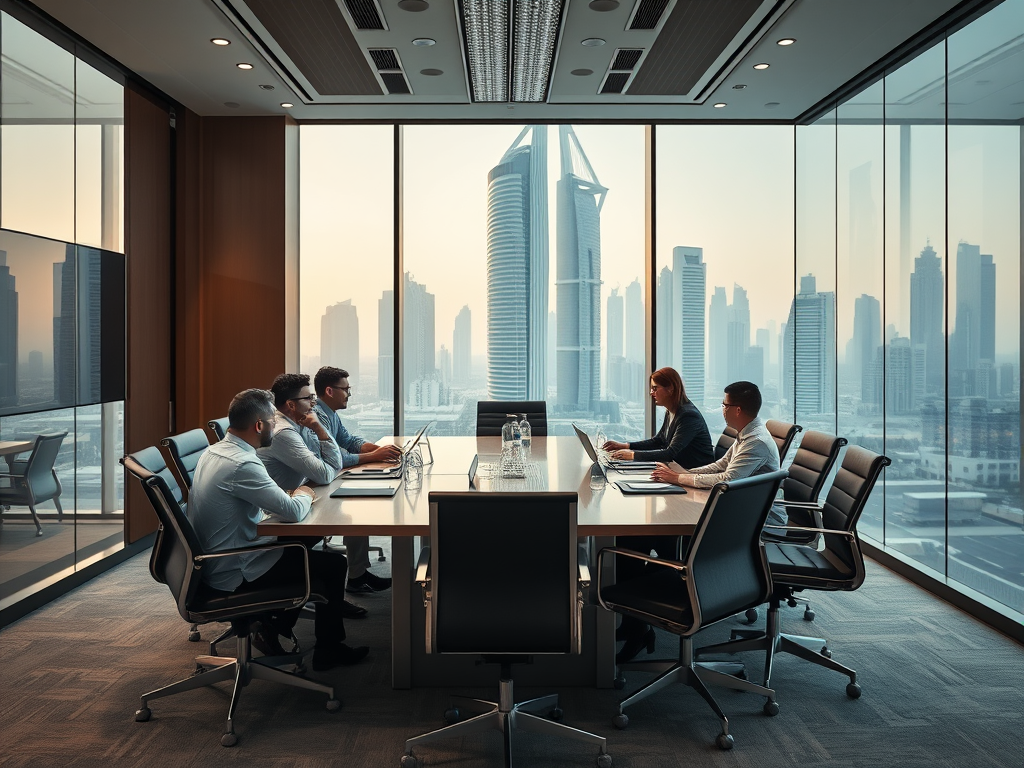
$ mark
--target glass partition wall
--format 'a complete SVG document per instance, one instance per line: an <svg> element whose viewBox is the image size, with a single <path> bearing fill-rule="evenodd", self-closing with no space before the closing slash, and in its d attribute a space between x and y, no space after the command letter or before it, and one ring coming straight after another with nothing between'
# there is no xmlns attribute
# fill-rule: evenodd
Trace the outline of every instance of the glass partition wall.
<svg viewBox="0 0 1024 768"><path fill-rule="evenodd" d="M55 578L68 574L124 544L124 483L117 461L123 453L125 378L125 258L123 251L123 85L7 13L0 14L3 103L0 118L0 524L0 609L15 603ZM35 450L37 439L57 435L60 448L45 460L44 473L55 473L59 492L36 506L37 525L25 500L17 495L17 476L41 465L46 449Z"/></svg>
<svg viewBox="0 0 1024 768"><path fill-rule="evenodd" d="M311 374L321 362L351 370L358 398L345 418L371 440L389 432L409 433L431 420L434 434L473 435L477 399L547 400L551 434L563 434L573 420L618 439L638 439L660 422L648 395L644 327L655 327L654 365L679 369L715 440L722 427L721 388L731 380L753 380L763 389L765 415L838 435L893 459L860 522L860 535L915 567L1003 611L1024 612L1024 518L1020 496L1020 346L1021 126L1024 115L1024 0L1010 0L895 67L805 125L530 125L302 126L301 360ZM655 245L650 263L644 249L648 233ZM324 351L329 327L338 346ZM404 322L395 348L394 320Z"/></svg>

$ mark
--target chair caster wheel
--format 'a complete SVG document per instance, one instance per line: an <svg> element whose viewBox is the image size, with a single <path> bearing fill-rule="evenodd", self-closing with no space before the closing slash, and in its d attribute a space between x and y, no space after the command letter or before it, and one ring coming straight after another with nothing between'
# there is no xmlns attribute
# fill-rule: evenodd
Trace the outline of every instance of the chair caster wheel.
<svg viewBox="0 0 1024 768"><path fill-rule="evenodd" d="M199 630L191 630L188 634L188 642L197 642L201 641L201 635Z"/></svg>
<svg viewBox="0 0 1024 768"><path fill-rule="evenodd" d="M226 747L230 747L234 746L237 742L237 735L233 732L228 732L223 734L220 741L222 746Z"/></svg>
<svg viewBox="0 0 1024 768"><path fill-rule="evenodd" d="M723 750L729 750L733 748L735 743L733 736L731 734L721 733L716 739L716 745Z"/></svg>
<svg viewBox="0 0 1024 768"><path fill-rule="evenodd" d="M151 717L151 709L145 706L138 710L135 714L135 722L144 722L148 721Z"/></svg>
<svg viewBox="0 0 1024 768"><path fill-rule="evenodd" d="M847 685L846 690L848 697L854 699L861 698L862 690L859 684L854 682L852 682Z"/></svg>
<svg viewBox="0 0 1024 768"><path fill-rule="evenodd" d="M193 677L201 675L207 671L205 667L197 663L194 668L192 674Z"/></svg>
<svg viewBox="0 0 1024 768"><path fill-rule="evenodd" d="M40 530L36 532L36 537L41 537L44 535L42 530Z"/></svg>
<svg viewBox="0 0 1024 768"><path fill-rule="evenodd" d="M328 712L336 712L340 710L341 706L340 700L332 698L326 702L326 708Z"/></svg>
<svg viewBox="0 0 1024 768"><path fill-rule="evenodd" d="M444 721L447 725L452 725L459 722L462 718L462 714L458 708L453 707L445 710L443 717Z"/></svg>
<svg viewBox="0 0 1024 768"><path fill-rule="evenodd" d="M823 646L819 653L824 657L831 659L832 657L832 652L827 646Z"/></svg>
<svg viewBox="0 0 1024 768"><path fill-rule="evenodd" d="M810 622L814 621L816 615L814 611L809 609L805 609L803 616L803 620Z"/></svg>
<svg viewBox="0 0 1024 768"><path fill-rule="evenodd" d="M780 709L779 704L775 701L769 701L765 703L763 708L764 714L770 717L773 717L779 714Z"/></svg>
<svg viewBox="0 0 1024 768"><path fill-rule="evenodd" d="M562 709L558 707L554 707L548 715L549 719L557 722L562 720L564 714Z"/></svg>
<svg viewBox="0 0 1024 768"><path fill-rule="evenodd" d="M613 717L613 724L617 729L622 730L628 726L629 720L628 716L624 713L620 713Z"/></svg>
<svg viewBox="0 0 1024 768"><path fill-rule="evenodd" d="M599 768L612 768L613 762L611 755L607 753L598 754L596 763Z"/></svg>
<svg viewBox="0 0 1024 768"><path fill-rule="evenodd" d="M409 752L401 757L401 768L419 768L419 762L417 758Z"/></svg>
<svg viewBox="0 0 1024 768"><path fill-rule="evenodd" d="M624 689L625 685L625 679L620 673L613 681L613 686L615 690L620 690Z"/></svg>
<svg viewBox="0 0 1024 768"><path fill-rule="evenodd" d="M386 562L387 560L386 556L382 555L377 558L378 562Z"/></svg>
<svg viewBox="0 0 1024 768"><path fill-rule="evenodd" d="M752 609L747 609L744 615L747 624L753 624L757 621L758 617L758 612L756 608L750 608Z"/></svg>

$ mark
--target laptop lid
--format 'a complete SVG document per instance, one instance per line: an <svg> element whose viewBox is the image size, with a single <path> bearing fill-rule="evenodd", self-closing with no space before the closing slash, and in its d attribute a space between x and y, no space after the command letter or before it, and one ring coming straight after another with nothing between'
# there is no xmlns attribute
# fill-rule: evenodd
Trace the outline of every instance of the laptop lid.
<svg viewBox="0 0 1024 768"><path fill-rule="evenodd" d="M469 488L475 488L475 479L478 467L479 459L479 455L475 453L468 471L469 483Z"/></svg>
<svg viewBox="0 0 1024 768"><path fill-rule="evenodd" d="M599 456L589 437L586 432L582 431L575 423L571 423L576 434L588 455L594 463L600 463Z"/></svg>
<svg viewBox="0 0 1024 768"><path fill-rule="evenodd" d="M402 446L401 450L403 454L406 454L416 446L425 432L432 422L428 422L421 427L415 435Z"/></svg>

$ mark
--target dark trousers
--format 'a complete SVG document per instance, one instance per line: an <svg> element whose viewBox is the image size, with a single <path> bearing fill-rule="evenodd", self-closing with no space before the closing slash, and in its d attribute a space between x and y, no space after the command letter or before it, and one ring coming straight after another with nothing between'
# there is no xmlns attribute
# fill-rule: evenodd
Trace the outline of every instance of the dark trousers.
<svg viewBox="0 0 1024 768"><path fill-rule="evenodd" d="M307 548L310 577L310 593L326 597L327 603L315 603L315 635L317 644L329 645L342 642L346 636L342 612L345 595L345 584L347 569L347 559L342 555ZM297 548L289 548L284 550L279 561L265 573L250 583L261 586L270 586L283 579L293 581L297 572L301 574L303 567L302 554ZM300 608L273 615L273 625L282 633L291 629L299 618ZM320 539L312 539L313 544ZM310 543L302 539L303 544Z"/></svg>
<svg viewBox="0 0 1024 768"><path fill-rule="evenodd" d="M625 536L616 538L616 546L632 550L648 556L652 550L662 559L676 559L680 537L669 535L649 535L647 536ZM645 572L646 562L633 558L621 556L615 560L617 583L624 583L642 576ZM648 624L634 617L623 615L620 627L626 638L641 636L648 630Z"/></svg>

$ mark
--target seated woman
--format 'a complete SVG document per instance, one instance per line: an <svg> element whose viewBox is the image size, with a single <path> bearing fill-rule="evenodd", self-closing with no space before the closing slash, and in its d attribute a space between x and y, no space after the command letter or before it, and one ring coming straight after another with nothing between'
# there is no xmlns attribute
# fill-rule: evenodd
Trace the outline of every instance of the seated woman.
<svg viewBox="0 0 1024 768"><path fill-rule="evenodd" d="M687 398L682 380L678 372L671 368L662 368L651 374L650 391L655 404L666 408L666 416L658 433L650 439L627 443L607 440L602 447L615 459L645 461L676 462L683 467L703 466L715 460L709 431L700 410ZM644 647L649 654L654 651L655 633L651 627L638 619L624 616L615 638L626 642L616 656L616 663L620 664L633 659ZM663 558L676 558L679 536L633 536L618 538L617 545L647 554L653 551ZM616 563L618 581L623 582L641 575L645 566L641 561L620 557Z"/></svg>

